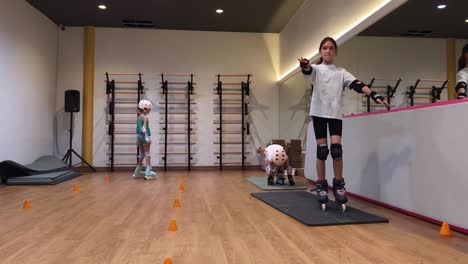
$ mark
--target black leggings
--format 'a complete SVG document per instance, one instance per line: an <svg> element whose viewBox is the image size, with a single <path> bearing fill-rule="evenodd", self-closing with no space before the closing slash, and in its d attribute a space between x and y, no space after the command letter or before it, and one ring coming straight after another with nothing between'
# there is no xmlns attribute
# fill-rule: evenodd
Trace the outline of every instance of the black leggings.
<svg viewBox="0 0 468 264"><path fill-rule="evenodd" d="M330 134L330 136L342 136L342 120L339 119L325 118L314 116L312 116L313 121L313 125L316 139L322 139L327 138L327 123Z"/></svg>

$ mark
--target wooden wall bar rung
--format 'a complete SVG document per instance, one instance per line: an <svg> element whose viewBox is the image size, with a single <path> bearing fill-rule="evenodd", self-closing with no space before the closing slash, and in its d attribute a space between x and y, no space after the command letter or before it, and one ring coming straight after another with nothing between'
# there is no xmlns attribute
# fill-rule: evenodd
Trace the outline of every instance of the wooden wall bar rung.
<svg viewBox="0 0 468 264"><path fill-rule="evenodd" d="M380 81L395 82L402 80L400 79L386 79L376 78L373 80Z"/></svg>
<svg viewBox="0 0 468 264"><path fill-rule="evenodd" d="M222 82L222 85L242 85L242 82ZM213 85L218 85L218 83L213 83ZM224 89L222 90L226 90L228 89Z"/></svg>
<svg viewBox="0 0 468 264"><path fill-rule="evenodd" d="M139 76L140 74L141 73L133 73L127 72L129 73L123 72L118 73L120 72L118 72L114 72L116 73L108 73L108 75L132 75L132 76L134 75ZM143 74L141 74L142 75L143 77Z"/></svg>
<svg viewBox="0 0 468 264"><path fill-rule="evenodd" d="M195 77L198 75L192 74L166 74L162 73L163 76L166 77L191 77L191 76Z"/></svg>
<svg viewBox="0 0 468 264"><path fill-rule="evenodd" d="M167 92L168 95L185 95L188 93L184 92ZM165 94L162 92L160 92L160 94ZM194 95L196 95L196 93L191 94Z"/></svg>
<svg viewBox="0 0 468 264"><path fill-rule="evenodd" d="M448 80L440 80L426 79L419 79L420 82L438 82L443 83L447 81Z"/></svg>
<svg viewBox="0 0 468 264"><path fill-rule="evenodd" d="M224 77L249 77L247 76L253 77L253 75L245 74L218 74L220 75L215 75L215 77L219 77L217 76Z"/></svg>
<svg viewBox="0 0 468 264"><path fill-rule="evenodd" d="M187 145L188 143L186 142L167 142L168 145ZM192 145L196 143L194 142L189 143L191 144ZM164 142L160 142L160 144L164 144Z"/></svg>
<svg viewBox="0 0 468 264"><path fill-rule="evenodd" d="M171 84L175 85L188 85L188 83L186 82L167 82L170 86ZM192 83L192 85L197 85L197 83ZM162 84L162 82L158 82L161 84Z"/></svg>
<svg viewBox="0 0 468 264"><path fill-rule="evenodd" d="M114 81L114 83L119 84L136 84L139 82L137 81ZM104 82L107 82L107 80L104 80ZM142 84L145 84L145 82L142 82Z"/></svg>
<svg viewBox="0 0 468 264"><path fill-rule="evenodd" d="M223 144L235 145L239 145L243 143L241 142L223 142ZM251 144L248 142L244 142L244 144ZM219 142L215 142L214 144L220 144Z"/></svg>

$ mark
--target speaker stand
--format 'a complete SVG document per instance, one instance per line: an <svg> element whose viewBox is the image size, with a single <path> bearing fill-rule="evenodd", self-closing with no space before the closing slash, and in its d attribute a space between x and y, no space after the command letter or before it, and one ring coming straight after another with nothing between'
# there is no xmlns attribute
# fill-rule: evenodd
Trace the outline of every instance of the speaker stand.
<svg viewBox="0 0 468 264"><path fill-rule="evenodd" d="M71 169L72 165L72 155L74 154L84 163L95 172L96 172L96 169L81 157L72 147L73 131L73 127L74 113L72 112L70 112L70 128L69 147L66 154L65 155L62 160L66 163L68 163L68 165Z"/></svg>

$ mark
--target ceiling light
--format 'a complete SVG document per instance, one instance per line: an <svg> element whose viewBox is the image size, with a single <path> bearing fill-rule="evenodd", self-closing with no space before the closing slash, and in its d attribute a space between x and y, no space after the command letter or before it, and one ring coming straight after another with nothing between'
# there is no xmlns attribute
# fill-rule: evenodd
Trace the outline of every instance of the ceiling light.
<svg viewBox="0 0 468 264"><path fill-rule="evenodd" d="M442 4L441 4L436 7L439 9L445 9L447 6L448 5Z"/></svg>
<svg viewBox="0 0 468 264"><path fill-rule="evenodd" d="M221 14L224 12L222 9L218 9L217 8L216 13Z"/></svg>
<svg viewBox="0 0 468 264"><path fill-rule="evenodd" d="M99 5L98 8L103 10L107 9L107 6L105 5Z"/></svg>
<svg viewBox="0 0 468 264"><path fill-rule="evenodd" d="M465 22L468 23L468 19L466 19Z"/></svg>

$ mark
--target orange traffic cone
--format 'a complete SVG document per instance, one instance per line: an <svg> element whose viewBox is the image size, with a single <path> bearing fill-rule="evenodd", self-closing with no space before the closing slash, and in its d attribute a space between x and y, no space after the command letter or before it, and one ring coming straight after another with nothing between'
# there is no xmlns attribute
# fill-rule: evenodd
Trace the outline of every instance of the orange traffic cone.
<svg viewBox="0 0 468 264"><path fill-rule="evenodd" d="M173 208L180 208L181 206L179 199L175 199L174 201Z"/></svg>
<svg viewBox="0 0 468 264"><path fill-rule="evenodd" d="M173 264L173 262L171 258L170 257L166 257L164 260L164 264Z"/></svg>
<svg viewBox="0 0 468 264"><path fill-rule="evenodd" d="M73 190L75 192L79 192L79 186L76 184L75 183Z"/></svg>
<svg viewBox="0 0 468 264"><path fill-rule="evenodd" d="M177 231L177 225L175 220L171 220L168 227L168 231Z"/></svg>
<svg viewBox="0 0 468 264"><path fill-rule="evenodd" d="M29 200L25 200L24 203L23 207L24 209L28 209L31 208L31 205Z"/></svg>
<svg viewBox="0 0 468 264"><path fill-rule="evenodd" d="M449 224L447 222L443 222L443 223L440 230L440 236L449 237L451 236L451 232Z"/></svg>
<svg viewBox="0 0 468 264"><path fill-rule="evenodd" d="M108 175L105 176L105 181L108 182L110 182L110 176Z"/></svg>
<svg viewBox="0 0 468 264"><path fill-rule="evenodd" d="M182 182L179 187L180 191L184 191L185 189L184 185Z"/></svg>
<svg viewBox="0 0 468 264"><path fill-rule="evenodd" d="M184 176L182 175L178 178L180 178L180 180L184 180Z"/></svg>

